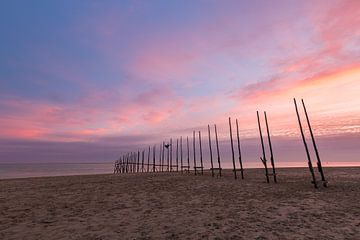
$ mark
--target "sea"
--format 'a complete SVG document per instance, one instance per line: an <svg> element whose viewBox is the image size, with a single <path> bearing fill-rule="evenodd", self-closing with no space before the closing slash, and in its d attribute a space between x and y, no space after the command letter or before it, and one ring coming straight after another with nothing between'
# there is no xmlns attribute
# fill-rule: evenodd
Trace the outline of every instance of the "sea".
<svg viewBox="0 0 360 240"><path fill-rule="evenodd" d="M78 175L99 174L103 174L112 173L114 168L114 163L0 163L0 179L21 178L36 177L55 176Z"/></svg>

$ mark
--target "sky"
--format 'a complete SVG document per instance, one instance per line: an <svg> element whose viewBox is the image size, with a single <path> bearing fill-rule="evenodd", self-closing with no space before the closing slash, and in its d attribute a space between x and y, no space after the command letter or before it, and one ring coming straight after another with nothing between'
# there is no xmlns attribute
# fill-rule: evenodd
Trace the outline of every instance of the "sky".
<svg viewBox="0 0 360 240"><path fill-rule="evenodd" d="M192 131L202 131L203 145L207 146L207 125L218 124L220 147L225 162L230 162L230 151L228 117L232 118L234 136L236 136L234 121L238 119L245 166L260 166L261 149L255 111L267 112L276 160L279 165L306 165L306 159L293 104L294 97L305 101L324 166L360 163L360 27L360 0L270 1L213 0L179 1L152 0L148 1L129 0L115 1L65 1L42 0L32 1L2 0L0 7L0 162L112 162L127 151L137 151L173 138L192 136ZM302 109L300 109L306 136L310 140ZM204 148L206 159L208 149Z"/></svg>

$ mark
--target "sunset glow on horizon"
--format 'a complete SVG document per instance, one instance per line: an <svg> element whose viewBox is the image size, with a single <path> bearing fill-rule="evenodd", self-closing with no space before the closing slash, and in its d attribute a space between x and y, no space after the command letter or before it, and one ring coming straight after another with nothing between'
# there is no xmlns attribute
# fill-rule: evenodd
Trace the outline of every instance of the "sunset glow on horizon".
<svg viewBox="0 0 360 240"><path fill-rule="evenodd" d="M360 0L303 1L159 1L2 1L0 11L0 162L87 162L110 162L126 151L135 151L171 138L191 136L193 130L204 131L204 142L208 125L217 123L224 156L229 153L227 144L229 132L227 118L238 119L246 161L252 166L260 165L260 150L256 117L256 111L267 111L276 156L281 162L296 166L306 163L292 98L305 101L325 166L340 165L351 162L360 165L360 29Z"/></svg>

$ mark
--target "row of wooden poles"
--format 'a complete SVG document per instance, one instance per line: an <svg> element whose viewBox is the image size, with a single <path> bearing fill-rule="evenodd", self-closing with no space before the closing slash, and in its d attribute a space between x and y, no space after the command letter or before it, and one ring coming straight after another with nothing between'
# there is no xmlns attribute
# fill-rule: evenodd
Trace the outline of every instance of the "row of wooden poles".
<svg viewBox="0 0 360 240"><path fill-rule="evenodd" d="M160 172L173 172L190 173L190 149L189 138L186 136L186 160L183 156L183 138L176 139L176 147L175 162L173 162L173 143L171 137L168 143L162 142L159 147L158 164L156 161L156 145L148 147L147 156L145 156L145 151L130 152L123 155L115 162L114 173ZM272 146L270 132L266 113L264 110L264 117L269 150L270 154L270 162L272 171L270 174L267 164L267 160L259 112L257 110L257 119L260 139L262 150L262 156L260 159L264 166L266 180L269 184L271 175L275 184L277 181L277 176ZM236 163L231 119L229 116L229 123L231 150L233 168L232 169L235 180L238 178L238 171L244 180L244 171L242 159L238 120L235 120L236 126L237 147L238 155L239 169ZM217 166L215 166L213 155L210 124L207 126L208 130L208 141L211 167L210 170L213 177L217 176L222 177L222 171L218 137L216 124L214 124L214 128L217 158ZM193 159L193 171L195 175L204 175L203 155L201 131L198 131L198 143L200 158L200 167L196 158L196 132L193 131L192 141ZM308 166L311 174L313 187L318 188L318 182L316 178L305 136L295 97L294 103L300 130L308 161ZM301 99L306 119L317 160L317 167L321 177L321 181L324 187L328 187L325 178L315 140L310 123L309 119L303 99ZM165 157L165 148L166 150L166 160Z"/></svg>

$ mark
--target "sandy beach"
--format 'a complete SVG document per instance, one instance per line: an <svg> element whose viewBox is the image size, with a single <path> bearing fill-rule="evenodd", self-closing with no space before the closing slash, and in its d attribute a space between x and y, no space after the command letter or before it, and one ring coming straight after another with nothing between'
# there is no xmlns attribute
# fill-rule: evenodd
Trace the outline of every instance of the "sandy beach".
<svg viewBox="0 0 360 240"><path fill-rule="evenodd" d="M208 171L203 177L178 173L151 173L94 175L0 180L0 239L215 239L360 239L360 168L324 168L329 181L329 188L315 190L312 186L307 168L278 169L278 184L266 184L262 169L253 169L245 171L245 180L233 180L230 170L226 172L222 178L212 178Z"/></svg>

